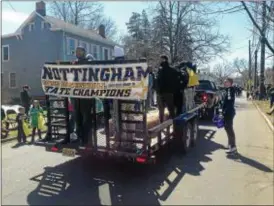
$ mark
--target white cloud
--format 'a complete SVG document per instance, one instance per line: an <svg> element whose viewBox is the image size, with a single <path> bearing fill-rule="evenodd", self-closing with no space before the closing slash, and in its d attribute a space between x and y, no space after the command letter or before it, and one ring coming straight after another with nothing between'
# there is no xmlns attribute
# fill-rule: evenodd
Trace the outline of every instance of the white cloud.
<svg viewBox="0 0 274 206"><path fill-rule="evenodd" d="M9 10L3 10L2 13L2 21L8 22L11 23L19 24L23 23L28 17L30 15L25 13L19 12L17 12Z"/></svg>

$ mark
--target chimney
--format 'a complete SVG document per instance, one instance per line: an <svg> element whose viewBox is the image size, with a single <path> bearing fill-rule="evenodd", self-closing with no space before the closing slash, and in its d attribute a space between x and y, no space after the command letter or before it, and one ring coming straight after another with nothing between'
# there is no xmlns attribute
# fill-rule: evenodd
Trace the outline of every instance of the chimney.
<svg viewBox="0 0 274 206"><path fill-rule="evenodd" d="M106 38L105 31L105 26L104 25L100 25L98 29L99 31L99 35L100 35L104 38Z"/></svg>
<svg viewBox="0 0 274 206"><path fill-rule="evenodd" d="M40 14L42 16L46 16L46 7L44 2L42 1L38 2L36 2L36 12Z"/></svg>

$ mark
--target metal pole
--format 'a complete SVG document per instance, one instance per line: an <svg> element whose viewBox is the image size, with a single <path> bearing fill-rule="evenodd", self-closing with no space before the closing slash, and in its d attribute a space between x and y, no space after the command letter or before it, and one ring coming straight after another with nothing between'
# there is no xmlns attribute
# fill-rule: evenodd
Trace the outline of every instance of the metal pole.
<svg viewBox="0 0 274 206"><path fill-rule="evenodd" d="M265 78L264 74L265 70L265 42L266 24L266 1L263 1L262 4L262 28L261 45L261 57L260 74L260 99L262 99L265 94L265 90L264 83Z"/></svg>
<svg viewBox="0 0 274 206"><path fill-rule="evenodd" d="M251 80L251 42L249 39L249 73L248 71L249 80Z"/></svg>
<svg viewBox="0 0 274 206"><path fill-rule="evenodd" d="M258 84L257 83L257 60L258 54L257 56L258 51L256 49L255 51L255 58L254 73L254 88L257 88Z"/></svg>

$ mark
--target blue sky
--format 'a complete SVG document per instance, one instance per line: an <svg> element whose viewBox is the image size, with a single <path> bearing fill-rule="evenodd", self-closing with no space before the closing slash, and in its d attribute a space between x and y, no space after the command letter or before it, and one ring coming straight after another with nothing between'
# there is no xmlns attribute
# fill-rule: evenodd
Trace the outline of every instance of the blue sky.
<svg viewBox="0 0 274 206"><path fill-rule="evenodd" d="M225 57L228 61L233 59L236 57L244 58L248 58L248 40L251 36L251 32L247 29L252 27L246 13L242 12L226 15L220 16L218 17L220 25L220 32L223 34L229 35L231 39L231 49L230 53L226 54ZM10 3L6 2L2 2L2 34L6 34L14 32L27 17L35 8L35 1L9 1ZM111 17L116 23L121 34L126 33L126 26L125 24L128 20L132 12L140 12L147 7L151 6L151 3L143 2L112 2L103 2L105 15ZM218 62L216 60L209 65Z"/></svg>

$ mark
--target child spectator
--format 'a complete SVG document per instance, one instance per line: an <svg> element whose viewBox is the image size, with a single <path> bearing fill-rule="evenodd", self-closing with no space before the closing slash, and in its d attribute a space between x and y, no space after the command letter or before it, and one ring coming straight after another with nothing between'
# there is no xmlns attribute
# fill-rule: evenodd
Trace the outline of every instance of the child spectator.
<svg viewBox="0 0 274 206"><path fill-rule="evenodd" d="M26 135L23 128L23 122L27 117L25 113L25 109L24 107L20 107L19 110L19 112L16 117L16 121L18 126L18 130L17 130L18 132L17 137L18 143L21 143L23 140L23 143L26 143Z"/></svg>
<svg viewBox="0 0 274 206"><path fill-rule="evenodd" d="M43 115L43 110L40 106L38 101L36 100L33 101L33 106L30 110L30 113L31 125L33 129L32 132L32 138L31 143L34 143L34 138L36 130L37 128L38 132L39 139L43 139L41 137L41 131L39 127L38 126L39 115Z"/></svg>
<svg viewBox="0 0 274 206"><path fill-rule="evenodd" d="M228 148L229 150L227 152L228 154L237 153L236 141L235 134L233 126L233 120L236 114L234 104L235 106L235 90L233 86L233 79L229 78L227 78L224 83L225 87L226 87L224 101L222 111L223 109L224 120L224 124L225 130L227 134L228 138Z"/></svg>

